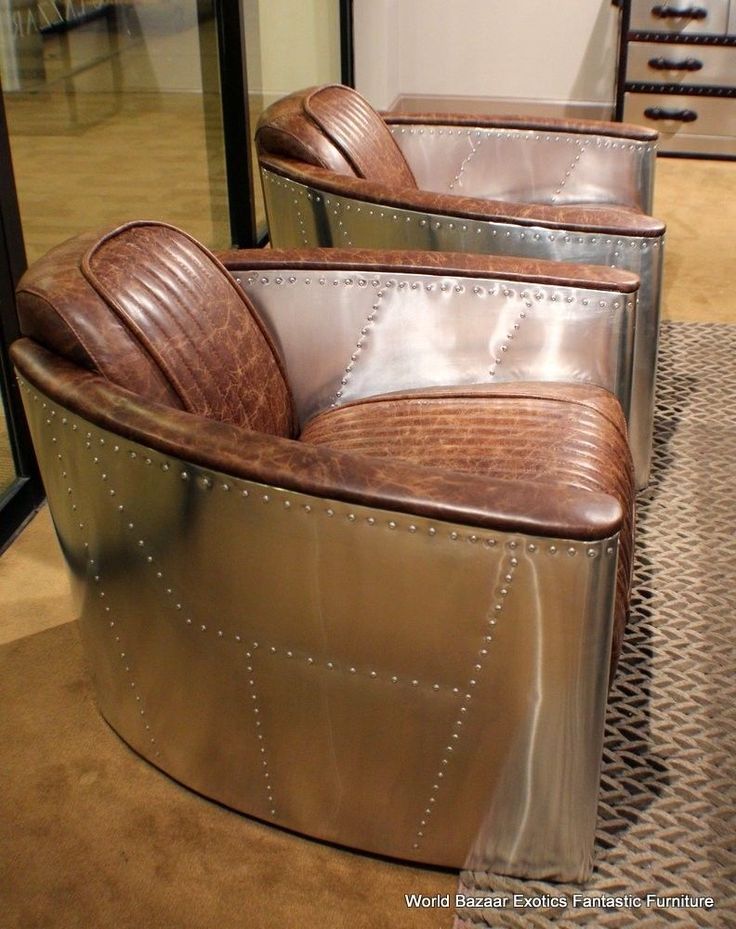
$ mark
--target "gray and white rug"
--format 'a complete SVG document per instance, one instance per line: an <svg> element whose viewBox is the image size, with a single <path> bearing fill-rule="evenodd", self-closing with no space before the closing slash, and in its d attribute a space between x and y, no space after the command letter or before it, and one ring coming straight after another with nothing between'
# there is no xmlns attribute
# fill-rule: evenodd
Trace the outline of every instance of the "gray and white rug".
<svg viewBox="0 0 736 929"><path fill-rule="evenodd" d="M697 927L736 928L736 326L720 324L663 323L661 335L653 476L651 485L638 501L638 529L632 611L617 678L611 693L605 743L594 874L585 887L515 880L481 872L462 872L458 891L473 897L507 896L509 907L458 909L455 929L513 929L573 929L584 926L599 929L691 929ZM539 898L531 905L513 906L514 894ZM713 897L715 906L695 905L693 898ZM551 897L565 897L567 906L546 905ZM595 898L591 907L572 895Z"/></svg>

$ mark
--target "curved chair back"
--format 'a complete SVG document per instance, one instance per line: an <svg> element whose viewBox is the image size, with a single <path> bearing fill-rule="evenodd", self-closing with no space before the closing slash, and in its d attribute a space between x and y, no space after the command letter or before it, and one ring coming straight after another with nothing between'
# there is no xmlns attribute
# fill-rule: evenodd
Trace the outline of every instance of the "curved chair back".
<svg viewBox="0 0 736 929"><path fill-rule="evenodd" d="M276 351L255 313L229 274L212 254L182 231L162 223L134 221L102 236L89 236L89 249L80 256L79 239L58 247L34 265L22 280L18 292L18 307L23 331L43 346L148 399L224 422L275 435L292 436L293 412L290 394Z"/></svg>
<svg viewBox="0 0 736 929"><path fill-rule="evenodd" d="M270 108L258 128L256 136L259 149L270 154L296 158L312 165L329 169L338 173L402 188L416 188L416 182L407 162L383 119L360 94L343 85L327 85L294 93Z"/></svg>

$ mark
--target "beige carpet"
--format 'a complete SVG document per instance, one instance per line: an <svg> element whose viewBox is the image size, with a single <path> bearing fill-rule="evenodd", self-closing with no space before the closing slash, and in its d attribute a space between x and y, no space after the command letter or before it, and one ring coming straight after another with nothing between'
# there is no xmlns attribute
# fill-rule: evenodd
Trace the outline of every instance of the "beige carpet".
<svg viewBox="0 0 736 929"><path fill-rule="evenodd" d="M385 862L304 839L230 812L182 788L132 753L97 715L75 625L66 624L0 647L0 740L3 776L0 797L0 926L4 929L278 929L433 929L450 925L450 914L405 909L404 893L452 893L457 875Z"/></svg>
<svg viewBox="0 0 736 929"><path fill-rule="evenodd" d="M736 226L736 161L726 162L687 159L659 158L656 165L657 177L655 191L654 214L667 223L662 311L663 319L736 323L736 290L733 285L734 245L734 230Z"/></svg>

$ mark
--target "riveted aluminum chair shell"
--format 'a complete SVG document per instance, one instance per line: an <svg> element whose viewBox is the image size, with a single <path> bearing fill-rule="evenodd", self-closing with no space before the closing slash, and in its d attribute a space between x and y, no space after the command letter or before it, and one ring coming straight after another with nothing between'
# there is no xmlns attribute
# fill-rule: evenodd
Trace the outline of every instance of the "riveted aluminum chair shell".
<svg viewBox="0 0 736 929"><path fill-rule="evenodd" d="M457 252L462 251L604 265L634 271L641 279L634 349L633 394L627 411L638 486L646 486L650 468L664 225L647 214L651 209L657 132L618 123L451 114L377 114L357 92L337 84L298 92L270 106L260 118L256 138L271 241L275 247L321 246L426 249ZM518 367L498 366L485 379L497 381L519 376ZM554 380L558 374L554 363L547 377ZM587 338L584 325L579 331L581 345Z"/></svg>
<svg viewBox="0 0 736 929"><path fill-rule="evenodd" d="M102 714L139 754L196 791L256 817L323 839L409 860L566 880L583 879L590 869L609 668L619 649L627 607L632 538L633 474L620 405L599 387L536 383L431 387L414 353L448 372L478 362L463 330L482 306L513 319L532 287L550 312L585 293L623 305L636 280L622 272L458 255L438 265L435 254L247 251L223 255L234 275L197 243L171 226L142 222L61 245L27 271L17 294L23 332L11 349L54 521L79 599L81 630ZM396 322L381 334L378 317Z"/></svg>

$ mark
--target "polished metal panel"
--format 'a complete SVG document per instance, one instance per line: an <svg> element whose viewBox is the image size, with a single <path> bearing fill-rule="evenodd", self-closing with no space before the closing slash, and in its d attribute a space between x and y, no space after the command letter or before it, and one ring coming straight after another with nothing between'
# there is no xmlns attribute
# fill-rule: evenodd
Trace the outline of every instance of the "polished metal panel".
<svg viewBox="0 0 736 929"><path fill-rule="evenodd" d="M719 86L736 87L736 47L729 46L668 44L649 42L631 42L628 46L628 55L626 76L627 82L656 84L679 84L695 86ZM650 63L661 61L676 66L665 70L658 65L653 67Z"/></svg>
<svg viewBox="0 0 736 929"><path fill-rule="evenodd" d="M316 837L411 860L564 880L583 880L590 869L607 687L618 539L591 544L496 533L289 492L199 468L95 427L20 381L55 525L79 595L82 632L102 714L136 751L182 782L232 807Z"/></svg>
<svg viewBox="0 0 736 929"><path fill-rule="evenodd" d="M497 200L561 205L578 203L626 205L650 212L652 200L655 146L646 142L589 134L493 128L416 125L391 126L392 134L410 166L420 189Z"/></svg>
<svg viewBox="0 0 736 929"><path fill-rule="evenodd" d="M599 233L583 233L503 222L470 220L381 205L332 194L294 182L272 172L262 171L272 244L276 247L297 247L301 245L345 246L471 252L606 265L633 271L641 278L636 322L630 415L630 437L638 486L646 486L650 467L663 243L660 237L611 236Z"/></svg>
<svg viewBox="0 0 736 929"><path fill-rule="evenodd" d="M439 274L398 274L370 271L299 271L286 268L236 273L237 279L267 324L284 359L300 423L329 406L367 396L416 387L459 385L525 380L594 383L618 395L625 412L630 411L632 355L636 308L636 296L578 288L532 285L495 279L458 277Z"/></svg>
<svg viewBox="0 0 736 929"><path fill-rule="evenodd" d="M630 19L630 31L678 34L725 34L727 29L729 0L632 0ZM682 16L667 15L670 11L682 11ZM703 11L706 15L700 16L699 11Z"/></svg>
<svg viewBox="0 0 736 929"><path fill-rule="evenodd" d="M687 145L686 136L736 136L736 109L733 99L690 95L650 94L628 93L625 95L624 112L625 119L656 128L660 134L660 149L665 152L678 139L682 139ZM655 120L648 118L645 111L652 108L676 112L688 110L698 115L696 120L690 122L662 119Z"/></svg>

